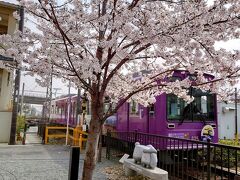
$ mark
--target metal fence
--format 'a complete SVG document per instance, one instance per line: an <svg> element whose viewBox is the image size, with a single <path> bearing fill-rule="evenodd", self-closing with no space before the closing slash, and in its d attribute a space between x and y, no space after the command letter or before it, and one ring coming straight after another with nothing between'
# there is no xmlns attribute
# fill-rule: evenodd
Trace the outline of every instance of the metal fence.
<svg viewBox="0 0 240 180"><path fill-rule="evenodd" d="M201 180L206 179L210 180L215 179L240 179L240 147L229 146L225 145L193 140L162 136L158 135L135 132L108 132L105 137L106 151L106 157L109 159L115 156L120 156L125 153L132 155L134 148L134 143L139 142L145 145L151 144L157 149L158 155L158 167L165 170L169 172L169 179L199 179Z"/></svg>

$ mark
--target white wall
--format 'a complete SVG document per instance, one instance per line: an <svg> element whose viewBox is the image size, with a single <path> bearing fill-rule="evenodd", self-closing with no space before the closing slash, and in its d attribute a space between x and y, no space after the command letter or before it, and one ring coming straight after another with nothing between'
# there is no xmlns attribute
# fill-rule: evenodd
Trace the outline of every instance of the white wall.
<svg viewBox="0 0 240 180"><path fill-rule="evenodd" d="M7 143L9 140L10 134L10 130L11 122L12 112L0 112L0 143Z"/></svg>
<svg viewBox="0 0 240 180"><path fill-rule="evenodd" d="M8 25L8 34L11 34L11 36L14 32L17 26L17 22L15 18L14 18L12 13L9 14Z"/></svg>
<svg viewBox="0 0 240 180"><path fill-rule="evenodd" d="M12 96L12 82L11 77L8 81L8 72L7 70L3 70L3 73L1 77L2 79L1 85L0 102L0 143L8 142L9 141L10 131L11 122L12 112L11 100Z"/></svg>
<svg viewBox="0 0 240 180"><path fill-rule="evenodd" d="M3 73L1 78L0 76L1 80L0 78L1 83L0 86L1 84L0 101L0 112L5 111L12 111L11 103L12 95L12 80L11 76L12 78L11 72L7 71L8 70L3 70Z"/></svg>
<svg viewBox="0 0 240 180"><path fill-rule="evenodd" d="M220 139L224 139L224 137L227 139L234 139L235 137L235 104L233 103L229 103L227 104L223 102L219 102L218 105L218 129L219 137ZM238 127L238 134L240 134L240 104L237 105ZM226 107L230 109L225 112L223 112L223 108Z"/></svg>

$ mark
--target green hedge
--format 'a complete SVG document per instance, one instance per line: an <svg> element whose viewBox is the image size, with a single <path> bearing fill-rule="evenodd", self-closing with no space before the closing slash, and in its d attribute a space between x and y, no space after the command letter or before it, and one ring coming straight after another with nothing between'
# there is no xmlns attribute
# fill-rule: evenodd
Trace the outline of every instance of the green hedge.
<svg viewBox="0 0 240 180"><path fill-rule="evenodd" d="M221 152L221 148L216 148L216 158L215 156L217 164L221 165L221 163L224 167L228 167L228 149L226 148L222 148L222 155ZM236 152L237 154L237 160L239 166L240 160L240 150L237 150L237 153L236 150L230 149L229 150L229 167L232 168L230 167L235 167L236 165ZM219 143L222 144L230 146L236 146L235 143L236 143L235 140L219 140ZM222 162L221 160L222 158Z"/></svg>

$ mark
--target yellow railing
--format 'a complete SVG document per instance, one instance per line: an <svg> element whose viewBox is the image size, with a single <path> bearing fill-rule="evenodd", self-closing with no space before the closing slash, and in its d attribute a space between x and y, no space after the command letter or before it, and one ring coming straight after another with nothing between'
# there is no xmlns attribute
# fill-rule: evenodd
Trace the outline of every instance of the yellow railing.
<svg viewBox="0 0 240 180"><path fill-rule="evenodd" d="M77 146L79 146L81 150L83 146L83 142L86 142L87 140L88 133L82 131L80 127L73 128L69 127L68 139L71 139L72 141L72 145ZM66 138L66 133L64 134L54 133L56 134L49 134L49 131L54 130L63 130L67 131L67 127L49 126L47 126L45 130L45 144L46 144L50 143L48 142L49 138ZM71 132L73 133L70 133Z"/></svg>

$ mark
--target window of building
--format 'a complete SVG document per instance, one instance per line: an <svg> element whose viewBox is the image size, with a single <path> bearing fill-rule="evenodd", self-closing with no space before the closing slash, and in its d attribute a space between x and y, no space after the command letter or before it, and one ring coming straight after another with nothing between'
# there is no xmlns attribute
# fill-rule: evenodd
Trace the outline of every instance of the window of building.
<svg viewBox="0 0 240 180"><path fill-rule="evenodd" d="M7 30L8 30L7 26L1 25L0 26L0 35L7 34Z"/></svg>
<svg viewBox="0 0 240 180"><path fill-rule="evenodd" d="M7 85L8 87L10 83L10 78L11 74L12 73L8 72Z"/></svg>

